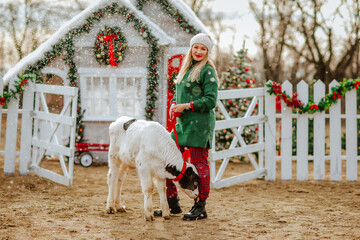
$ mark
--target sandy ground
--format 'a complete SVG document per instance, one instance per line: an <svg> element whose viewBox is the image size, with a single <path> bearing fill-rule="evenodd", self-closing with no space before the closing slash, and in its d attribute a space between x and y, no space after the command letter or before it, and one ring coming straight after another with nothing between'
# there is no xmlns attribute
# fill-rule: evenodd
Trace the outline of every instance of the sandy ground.
<svg viewBox="0 0 360 240"><path fill-rule="evenodd" d="M75 164L73 187L65 187L32 174L28 176L3 176L3 161L0 157L0 239L360 239L360 182L350 182L310 181L305 182L289 181L266 182L262 179L257 179L219 190L211 190L207 205L208 219L190 222L181 220L182 214L172 216L170 220L158 218L153 222L145 222L143 215L143 197L136 172L130 172L125 182L123 197L127 209L127 213L107 214L106 209L107 186L106 177L108 169L106 165L96 164L88 168ZM193 201L180 192L181 204L184 212L191 208ZM231 163L228 174L238 169L248 169L249 165L242 163ZM51 169L59 165L56 161L49 161L44 165ZM157 192L154 196L154 207L160 206Z"/></svg>

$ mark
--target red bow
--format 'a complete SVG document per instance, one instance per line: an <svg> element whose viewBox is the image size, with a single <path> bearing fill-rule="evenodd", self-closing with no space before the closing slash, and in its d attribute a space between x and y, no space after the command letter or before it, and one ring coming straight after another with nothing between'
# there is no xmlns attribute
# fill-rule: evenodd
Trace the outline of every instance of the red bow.
<svg viewBox="0 0 360 240"><path fill-rule="evenodd" d="M24 79L22 82L21 80L20 87L28 85L27 84L28 79Z"/></svg>
<svg viewBox="0 0 360 240"><path fill-rule="evenodd" d="M310 104L310 108L311 110L315 109L319 109L319 108L316 104L312 104L311 106Z"/></svg>
<svg viewBox="0 0 360 240"><path fill-rule="evenodd" d="M356 81L354 85L357 90L358 90L358 89L360 85L360 81Z"/></svg>
<svg viewBox="0 0 360 240"><path fill-rule="evenodd" d="M341 99L342 95L334 91L333 94L333 99L336 99L336 97L340 99Z"/></svg>
<svg viewBox="0 0 360 240"><path fill-rule="evenodd" d="M1 97L0 100L0 105L4 106L6 101L6 98L5 97Z"/></svg>
<svg viewBox="0 0 360 240"><path fill-rule="evenodd" d="M116 67L119 65L115 63L114 51L113 44L113 39L117 40L119 38L114 34L110 34L108 35L107 35L103 38L105 42L109 41L109 51L110 65L112 66L116 66Z"/></svg>

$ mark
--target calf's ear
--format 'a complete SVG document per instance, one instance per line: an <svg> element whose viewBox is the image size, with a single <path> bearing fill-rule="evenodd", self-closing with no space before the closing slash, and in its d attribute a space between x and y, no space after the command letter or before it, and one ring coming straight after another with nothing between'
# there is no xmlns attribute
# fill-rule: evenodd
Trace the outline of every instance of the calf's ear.
<svg viewBox="0 0 360 240"><path fill-rule="evenodd" d="M185 175L189 176L193 174L194 172L192 168L190 167L188 167L185 172Z"/></svg>
<svg viewBox="0 0 360 240"><path fill-rule="evenodd" d="M136 121L136 119L132 119L124 123L123 127L125 131L127 130L132 123Z"/></svg>

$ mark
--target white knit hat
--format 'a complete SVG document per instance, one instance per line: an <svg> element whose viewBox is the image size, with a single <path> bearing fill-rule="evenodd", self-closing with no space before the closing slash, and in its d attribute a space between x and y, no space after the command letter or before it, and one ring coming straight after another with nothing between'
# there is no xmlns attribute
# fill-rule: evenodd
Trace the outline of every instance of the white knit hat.
<svg viewBox="0 0 360 240"><path fill-rule="evenodd" d="M206 46L209 52L210 52L213 46L213 42L210 36L210 35L203 33L199 33L192 38L190 42L190 47L194 46L192 45L198 43L202 44Z"/></svg>

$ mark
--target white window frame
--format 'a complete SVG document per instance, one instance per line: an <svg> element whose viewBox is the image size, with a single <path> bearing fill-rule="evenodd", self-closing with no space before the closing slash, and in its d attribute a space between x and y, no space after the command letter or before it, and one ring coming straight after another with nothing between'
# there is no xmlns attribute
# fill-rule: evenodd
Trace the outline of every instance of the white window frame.
<svg viewBox="0 0 360 240"><path fill-rule="evenodd" d="M147 68L138 68L115 69L112 67L110 68L79 68L78 72L80 76L81 103L82 109L86 109L83 118L84 121L115 121L118 117L123 116L118 113L118 105L117 88L118 90L117 82L117 78L132 79L135 81L135 78L140 78L141 84L140 95L141 102L140 107L141 111L136 115L128 115L140 119L145 119L146 92L147 86ZM108 116L95 116L89 115L87 109L89 109L87 105L88 103L88 95L86 82L88 77L95 78L93 77L108 78L109 80L109 98L110 112Z"/></svg>

